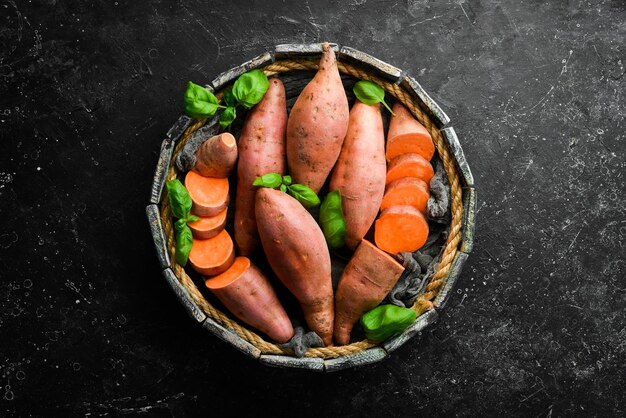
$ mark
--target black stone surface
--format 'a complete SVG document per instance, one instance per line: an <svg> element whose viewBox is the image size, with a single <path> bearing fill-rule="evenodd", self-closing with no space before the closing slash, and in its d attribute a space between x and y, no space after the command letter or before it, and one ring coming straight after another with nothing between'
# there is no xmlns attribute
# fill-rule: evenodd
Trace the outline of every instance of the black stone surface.
<svg viewBox="0 0 626 418"><path fill-rule="evenodd" d="M2 0L0 10L0 416L46 415L243 416L249 411L261 415L377 416L433 414L451 416L623 416L626 412L626 202L624 129L626 109L626 4L621 0L548 2L508 0L292 2L112 1ZM220 73L282 43L320 42L325 39L356 48L412 73L450 117L473 171L478 192L475 246L456 289L436 323L390 355L381 363L331 374L269 368L244 356L191 320L162 277L144 215L161 141L180 113L185 82L207 83Z"/></svg>

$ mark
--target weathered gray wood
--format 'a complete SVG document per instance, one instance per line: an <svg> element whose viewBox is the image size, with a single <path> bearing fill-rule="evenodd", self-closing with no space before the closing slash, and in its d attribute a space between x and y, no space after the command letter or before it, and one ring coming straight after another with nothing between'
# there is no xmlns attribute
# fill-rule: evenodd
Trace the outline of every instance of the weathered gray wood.
<svg viewBox="0 0 626 418"><path fill-rule="evenodd" d="M450 119L440 107L428 94L416 80L409 75L405 75L400 84L406 90L414 96L419 102L423 110L428 113L438 127L441 128L449 123Z"/></svg>
<svg viewBox="0 0 626 418"><path fill-rule="evenodd" d="M437 311L433 309L424 313L412 324L401 333L389 339L382 344L382 347L389 353L397 349L418 333L425 329L428 326L436 322L438 315Z"/></svg>
<svg viewBox="0 0 626 418"><path fill-rule="evenodd" d="M274 53L276 60L283 59L301 58L309 56L311 57L320 56L323 50L322 47L323 43L313 43L311 44L284 44L276 45ZM338 44L330 43L331 48L337 53L338 53L340 49Z"/></svg>
<svg viewBox="0 0 626 418"><path fill-rule="evenodd" d="M274 61L274 54L270 52L266 52L238 66L228 70L220 74L214 79L212 80L210 84L215 91L219 91L228 84L236 79L243 74L249 71L266 66Z"/></svg>
<svg viewBox="0 0 626 418"><path fill-rule="evenodd" d="M463 188L463 203L464 207L463 212L463 216L461 228L461 240L460 251L461 251L467 254L471 253L473 247L474 235L476 220L475 222L476 206L476 191L474 187Z"/></svg>
<svg viewBox="0 0 626 418"><path fill-rule="evenodd" d="M386 79L394 83L399 83L402 79L403 74L402 70L368 54L349 47L341 46L337 55L338 60L347 62L352 64L356 64L374 73L382 78Z"/></svg>
<svg viewBox="0 0 626 418"><path fill-rule="evenodd" d="M163 275L170 286L190 316L198 322L204 321L207 317L205 313L197 306L187 291L178 280L171 268L163 269Z"/></svg>
<svg viewBox="0 0 626 418"><path fill-rule="evenodd" d="M448 148L453 154L462 179L462 186L469 187L474 187L474 179L468 164L454 128L452 127L447 127L441 130L441 131Z"/></svg>
<svg viewBox="0 0 626 418"><path fill-rule="evenodd" d="M235 333L219 324L211 318L207 317L202 324L203 326L222 340L228 343L241 352L257 360L261 355L261 351L250 343L244 340Z"/></svg>
<svg viewBox="0 0 626 418"><path fill-rule="evenodd" d="M289 356L275 355L266 355L264 354L260 356L260 362L274 367L287 368L293 368L306 369L320 372L324 370L324 360L320 358L309 358L305 357L301 358L297 358Z"/></svg>
<svg viewBox="0 0 626 418"><path fill-rule="evenodd" d="M217 115L206 121L205 125L194 132L187 141L176 157L176 168L181 172L185 172L191 169L195 166L196 160L195 153L205 140L217 134L219 129L219 117Z"/></svg>
<svg viewBox="0 0 626 418"><path fill-rule="evenodd" d="M468 254L458 251L452 264L449 274L444 283L442 288L433 303L435 307L442 309L450 297L461 274L464 265L468 257Z"/></svg>
<svg viewBox="0 0 626 418"><path fill-rule="evenodd" d="M180 138L191 123L192 119L187 116L182 115L167 132L167 137L175 142Z"/></svg>
<svg viewBox="0 0 626 418"><path fill-rule="evenodd" d="M150 198L150 203L154 204L158 204L161 199L162 193L172 156L172 153L175 146L175 141L167 137L162 143L159 158L153 179Z"/></svg>
<svg viewBox="0 0 626 418"><path fill-rule="evenodd" d="M161 222L159 210L157 204L151 204L146 207L146 213L149 223L160 267L163 269L170 267L171 263L168 251L167 250L167 241L163 227Z"/></svg>
<svg viewBox="0 0 626 418"><path fill-rule="evenodd" d="M373 363L377 362L387 357L387 353L383 348L375 347L356 354L341 357L333 359L324 360L325 368L326 371L331 372Z"/></svg>

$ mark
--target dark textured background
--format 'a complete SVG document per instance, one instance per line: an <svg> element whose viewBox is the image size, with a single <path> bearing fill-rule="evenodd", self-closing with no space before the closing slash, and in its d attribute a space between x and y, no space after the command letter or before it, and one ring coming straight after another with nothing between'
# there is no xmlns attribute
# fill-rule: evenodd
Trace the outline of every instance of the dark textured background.
<svg viewBox="0 0 626 418"><path fill-rule="evenodd" d="M63 415L144 413L157 416L192 414L203 410L233 416L247 410L282 415L420 415L428 413L464 416L504 414L518 416L623 416L626 412L626 252L625 117L626 5L624 1L521 1L517 0L377 1L372 0L287 2L127 1L0 1L0 415L49 414ZM144 212L161 139L181 111L185 81L207 82L215 75L280 43L329 40L365 51L414 74L451 117L476 178L479 199L476 243L457 290L436 326L403 346L383 363L329 375L265 368L235 351L188 318L160 275Z"/></svg>

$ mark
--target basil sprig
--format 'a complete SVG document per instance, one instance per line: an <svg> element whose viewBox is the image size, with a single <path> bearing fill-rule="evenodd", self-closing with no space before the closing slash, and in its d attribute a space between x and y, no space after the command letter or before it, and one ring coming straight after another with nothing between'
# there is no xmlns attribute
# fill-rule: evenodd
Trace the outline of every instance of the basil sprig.
<svg viewBox="0 0 626 418"><path fill-rule="evenodd" d="M373 341L383 341L395 334L403 331L416 320L416 310L396 306L396 305L387 304L376 307L363 315L360 319L360 323L364 331L367 338Z"/></svg>
<svg viewBox="0 0 626 418"><path fill-rule="evenodd" d="M327 194L320 207L320 214L319 221L325 238L328 244L329 248L335 249L343 247L345 245L346 235L346 223L342 209L342 202L341 195L338 189Z"/></svg>
<svg viewBox="0 0 626 418"><path fill-rule="evenodd" d="M194 82L189 81L184 97L184 110L187 115L193 118L199 119L212 117L219 108L224 108L224 106L219 105L217 98L208 90L204 87L193 83Z"/></svg>
<svg viewBox="0 0 626 418"><path fill-rule="evenodd" d="M177 219L174 225L176 233L175 257L178 264L185 267L193 244L192 232L187 223L199 220L197 216L190 214L192 204L192 200L187 190L177 178L168 182L166 185L169 201L173 216Z"/></svg>
<svg viewBox="0 0 626 418"><path fill-rule="evenodd" d="M370 106L378 103L382 103L392 115L395 115L388 105L386 103L384 99L385 95L385 92L383 88L377 84L370 81L362 80L354 84L353 91L358 100Z"/></svg>
<svg viewBox="0 0 626 418"><path fill-rule="evenodd" d="M212 117L216 113L218 109L224 109L219 119L220 127L224 130L230 126L237 116L236 106L242 106L248 109L260 102L269 88L269 80L262 70L256 69L243 74L236 80L233 86L226 89L223 94L223 101L225 105L221 105L215 95L205 88L199 85L189 82L184 98L185 108L185 113L193 118L199 119Z"/></svg>
<svg viewBox="0 0 626 418"><path fill-rule="evenodd" d="M278 173L268 173L258 177L253 181L253 186L272 188L279 188L282 192L286 192L300 202L305 208L311 208L320 204L320 200L316 193L306 185L300 184L293 184L291 176L282 176Z"/></svg>

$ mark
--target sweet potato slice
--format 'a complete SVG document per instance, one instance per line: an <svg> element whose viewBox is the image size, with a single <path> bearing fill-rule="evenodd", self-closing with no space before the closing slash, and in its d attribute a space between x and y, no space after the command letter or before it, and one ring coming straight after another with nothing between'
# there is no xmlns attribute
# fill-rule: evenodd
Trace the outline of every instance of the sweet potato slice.
<svg viewBox="0 0 626 418"><path fill-rule="evenodd" d="M193 238L193 244L189 256L189 261L193 268L201 274L208 276L217 275L227 270L233 263L235 256L233 242L226 230L223 230L212 238L203 240Z"/></svg>
<svg viewBox="0 0 626 418"><path fill-rule="evenodd" d="M208 239L215 236L224 229L226 221L227 209L221 210L221 212L214 216L206 217L202 217L197 221L188 223L188 225L192 231L194 237L198 239Z"/></svg>
<svg viewBox="0 0 626 418"><path fill-rule="evenodd" d="M387 138L386 160L390 161L397 156L409 153L415 153L421 155L428 161L432 159L435 149L431 136L427 129L417 121L409 111L398 101L393 107L393 111L396 116L391 116Z"/></svg>
<svg viewBox="0 0 626 418"><path fill-rule="evenodd" d="M335 297L335 309L334 338L336 343L340 345L348 344L351 331L354 325L364 313L379 305L395 284L404 270L401 264L366 240L362 240L343 272L338 285Z"/></svg>
<svg viewBox="0 0 626 418"><path fill-rule="evenodd" d="M192 212L199 216L214 216L218 214L228 206L229 200L229 184L227 178L214 178L202 176L194 171L189 171L185 178L185 186L193 201Z"/></svg>
<svg viewBox="0 0 626 418"><path fill-rule="evenodd" d="M264 274L245 257L237 257L229 269L219 275L206 280L205 284L230 312L245 323L267 334L270 338L279 343L285 343L293 337L294 331L288 316L280 302L270 282Z"/></svg>
<svg viewBox="0 0 626 418"><path fill-rule="evenodd" d="M208 177L223 178L229 176L235 166L237 159L237 145L235 139L232 134L225 132L208 139L200 146L196 153L196 163L193 169L203 176Z"/></svg>
<svg viewBox="0 0 626 418"><path fill-rule="evenodd" d="M383 210L375 223L375 241L377 246L381 249L389 253L394 254L401 252L414 252L423 246L428 237L429 229L427 220L421 212L412 206L393 206Z"/></svg>
<svg viewBox="0 0 626 418"><path fill-rule="evenodd" d="M387 187L381 203L380 209L384 210L392 206L399 206L406 205L414 207L424 214L425 214L427 204L429 197L429 185L422 180L415 178L405 177L391 182Z"/></svg>
<svg viewBox="0 0 626 418"><path fill-rule="evenodd" d="M434 174L432 164L419 154L409 153L398 156L389 163L387 170L386 184L404 177L408 177L417 178L429 183Z"/></svg>

